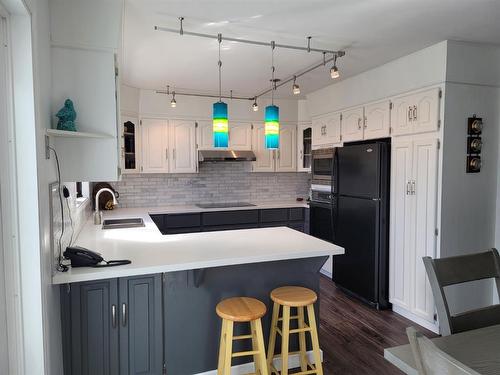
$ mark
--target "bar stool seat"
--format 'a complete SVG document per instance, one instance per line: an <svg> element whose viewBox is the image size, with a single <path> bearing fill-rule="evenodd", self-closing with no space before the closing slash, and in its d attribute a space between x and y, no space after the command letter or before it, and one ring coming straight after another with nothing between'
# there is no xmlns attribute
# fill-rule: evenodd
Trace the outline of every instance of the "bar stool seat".
<svg viewBox="0 0 500 375"><path fill-rule="evenodd" d="M284 286L286 287L275 288L271 293L271 299L275 302L283 306L296 307L303 307L308 305L313 304L317 301L317 294L313 291L307 288L295 286Z"/></svg>
<svg viewBox="0 0 500 375"><path fill-rule="evenodd" d="M266 312L266 308L265 304L258 300L253 298L243 297L234 297L221 301L216 307L216 312L220 318L236 322L247 322L259 319L264 316Z"/></svg>
<svg viewBox="0 0 500 375"><path fill-rule="evenodd" d="M298 286L284 286L273 290L270 295L273 302L274 302L267 360L268 374L289 375L288 363L289 357L292 353L289 352L290 334L298 334L299 338L299 350L297 353L299 356L301 371L293 373L302 375L311 374L323 375L317 327L314 309L314 304L318 298L316 293L312 290ZM310 333L314 361L314 365L309 362L307 358L306 333ZM281 355L276 355L275 350L277 335L281 336ZM273 360L278 357L281 359L281 372L274 365ZM291 320L296 320L297 328L291 328ZM296 315L291 315L292 308L297 310ZM280 310L282 310L282 315L280 318ZM306 323L306 311L308 319Z"/></svg>
<svg viewBox="0 0 500 375"><path fill-rule="evenodd" d="M262 330L261 319L266 313L266 305L257 299L246 297L233 297L221 301L216 307L216 313L222 320L222 327L219 351L218 369L217 375L230 375L232 358L247 356L253 356L255 368L255 374L262 375L268 375L268 371L265 353L265 348ZM252 340L252 350L233 353L233 340ZM233 334L234 323L250 323L250 334L235 336Z"/></svg>

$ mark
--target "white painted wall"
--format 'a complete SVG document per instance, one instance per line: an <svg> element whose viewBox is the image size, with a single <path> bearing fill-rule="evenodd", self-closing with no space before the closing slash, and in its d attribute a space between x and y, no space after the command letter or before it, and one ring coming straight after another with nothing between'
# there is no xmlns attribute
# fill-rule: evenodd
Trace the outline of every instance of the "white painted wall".
<svg viewBox="0 0 500 375"><path fill-rule="evenodd" d="M446 64L447 42L444 41L365 72L331 85L307 95L307 105L309 113L312 117L395 95L444 82L446 75Z"/></svg>
<svg viewBox="0 0 500 375"><path fill-rule="evenodd" d="M58 45L64 45L108 49L116 50L121 44L121 15L123 11L123 0L87 0L83 1L79 0L50 0L51 24L50 30L52 42Z"/></svg>
<svg viewBox="0 0 500 375"><path fill-rule="evenodd" d="M311 116L309 112L308 103L309 102L305 99L300 99L302 100L298 100L298 121L303 123L306 122L311 122Z"/></svg>
<svg viewBox="0 0 500 375"><path fill-rule="evenodd" d="M195 119L212 119L212 104L218 100L214 98L205 98L182 96L176 96L177 108L170 108L171 95L158 94L154 91L140 89L140 103L139 108L142 117L159 117ZM232 100L226 99L225 101L228 105L229 125L232 120L239 121L264 122L264 112L265 106L270 104L270 100L262 99L258 101L259 111L255 112L251 109L252 101L240 100ZM296 123L298 119L298 115L297 100L281 99L275 100L275 104L279 106L280 110L280 122L285 123L289 122Z"/></svg>
<svg viewBox="0 0 500 375"><path fill-rule="evenodd" d="M139 112L139 100L140 90L136 88L129 86L125 85L121 85L120 94L120 108L123 113L127 113L128 115L137 116Z"/></svg>

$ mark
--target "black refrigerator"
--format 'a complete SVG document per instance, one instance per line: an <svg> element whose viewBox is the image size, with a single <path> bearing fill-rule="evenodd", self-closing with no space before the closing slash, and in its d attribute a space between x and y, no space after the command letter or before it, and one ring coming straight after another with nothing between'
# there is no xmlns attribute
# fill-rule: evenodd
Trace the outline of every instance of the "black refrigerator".
<svg viewBox="0 0 500 375"><path fill-rule="evenodd" d="M334 243L345 248L345 254L333 257L333 281L342 289L348 293L379 309L389 308L388 293L388 256L389 216L390 148L389 140L347 145L336 150L332 183L334 215Z"/></svg>

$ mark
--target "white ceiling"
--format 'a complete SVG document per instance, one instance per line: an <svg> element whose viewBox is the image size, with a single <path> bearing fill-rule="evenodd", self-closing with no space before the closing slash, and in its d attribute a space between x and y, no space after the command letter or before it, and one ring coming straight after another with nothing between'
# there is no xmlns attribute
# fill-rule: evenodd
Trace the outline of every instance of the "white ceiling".
<svg viewBox="0 0 500 375"><path fill-rule="evenodd" d="M179 27L177 16L185 17L184 30L214 34L220 33L224 36L306 46L306 36L312 35L312 47L347 51L338 63L343 78L354 75L399 57L446 39L500 44L500 0L261 0L126 0L124 24L124 82L135 87L156 89L163 88L168 84L175 88L214 93L218 92L217 59L217 40L213 40L153 30L155 25L175 28ZM223 91L227 93L232 89L235 95L251 96L269 86L271 58L271 47L226 42L222 42ZM281 79L323 59L321 54L276 48L275 53L276 76ZM301 95L332 84L328 65L300 78ZM278 89L278 97L292 97L290 84Z"/></svg>

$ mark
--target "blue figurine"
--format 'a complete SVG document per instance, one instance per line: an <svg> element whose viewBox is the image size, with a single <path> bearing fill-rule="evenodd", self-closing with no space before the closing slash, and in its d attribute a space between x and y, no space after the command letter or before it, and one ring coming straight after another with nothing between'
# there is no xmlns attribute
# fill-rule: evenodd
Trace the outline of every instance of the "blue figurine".
<svg viewBox="0 0 500 375"><path fill-rule="evenodd" d="M64 107L60 109L56 115L59 120L57 125L57 129L59 130L72 131L76 131L75 120L77 116L72 100L66 99L64 103Z"/></svg>

